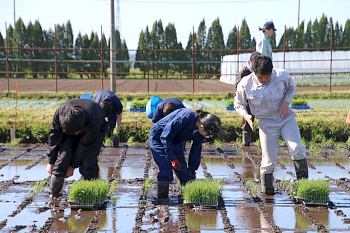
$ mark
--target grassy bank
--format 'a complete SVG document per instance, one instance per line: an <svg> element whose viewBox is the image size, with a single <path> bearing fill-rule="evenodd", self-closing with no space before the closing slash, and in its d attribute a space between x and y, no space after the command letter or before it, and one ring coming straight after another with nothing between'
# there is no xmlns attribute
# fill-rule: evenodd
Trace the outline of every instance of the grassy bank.
<svg viewBox="0 0 350 233"><path fill-rule="evenodd" d="M350 131L345 121L347 114L349 110L340 108L315 108L310 110L306 110L295 111L297 115L297 119L301 135L306 142L320 142L331 139L337 142L346 142ZM28 143L40 142L45 143L47 142L49 126L56 108L41 109L17 108L17 121L15 126L15 108L0 108L0 142L4 143L10 141L10 129L16 127L16 137L21 139L21 142ZM121 127L121 142L126 142L128 138L132 136L139 142L146 142L149 132L152 126L151 120L146 117L145 113L123 111L123 119ZM236 111L227 111L221 107L203 109L217 115L221 119L223 128L227 136L226 141L235 141L237 137L241 139L241 125L242 119ZM258 130L255 130L252 135L252 141L258 140ZM257 123L255 120L255 128L257 128Z"/></svg>

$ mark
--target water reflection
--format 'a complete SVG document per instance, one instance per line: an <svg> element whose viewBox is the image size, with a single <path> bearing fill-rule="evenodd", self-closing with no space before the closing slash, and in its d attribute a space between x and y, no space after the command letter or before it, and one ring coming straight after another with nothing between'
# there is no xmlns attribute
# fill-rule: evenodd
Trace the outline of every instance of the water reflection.
<svg viewBox="0 0 350 233"><path fill-rule="evenodd" d="M197 211L194 209L189 208L191 207L186 207L186 224L190 230L192 228L191 232L201 232L200 229L218 229L217 224L219 215L218 214L218 210L214 209L215 210L203 211ZM192 231L196 229L199 231Z"/></svg>

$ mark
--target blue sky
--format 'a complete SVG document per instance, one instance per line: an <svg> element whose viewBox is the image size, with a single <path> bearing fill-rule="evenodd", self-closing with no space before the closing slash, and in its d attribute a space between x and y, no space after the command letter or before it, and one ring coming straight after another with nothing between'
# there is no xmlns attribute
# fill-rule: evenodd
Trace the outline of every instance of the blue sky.
<svg viewBox="0 0 350 233"><path fill-rule="evenodd" d="M258 27L271 20L275 23L277 29L276 38L278 42L284 31L284 26L296 28L298 23L298 0L192 0L120 0L120 12L121 36L125 39L129 49L136 49L141 30L145 30L147 26L151 29L154 21L162 19L164 29L168 23L175 23L178 39L185 47L193 27L196 32L200 22L204 18L208 30L215 19L219 17L223 31L225 44L229 33L235 25L240 26L244 17L247 21L252 37L259 37ZM101 27L108 39L110 34L110 0L62 0L58 1L50 0L0 0L0 31L5 38L5 23L13 25L14 19L14 1L16 21L21 16L26 26L31 21L38 19L43 29L47 30L55 24L64 24L70 19L75 39L79 31L83 34L87 33L90 37L91 31L98 32L100 37ZM346 20L350 18L350 0L300 0L300 22L304 20L306 24L310 20L320 19L323 13L329 18L333 18L334 22L338 21L344 27Z"/></svg>

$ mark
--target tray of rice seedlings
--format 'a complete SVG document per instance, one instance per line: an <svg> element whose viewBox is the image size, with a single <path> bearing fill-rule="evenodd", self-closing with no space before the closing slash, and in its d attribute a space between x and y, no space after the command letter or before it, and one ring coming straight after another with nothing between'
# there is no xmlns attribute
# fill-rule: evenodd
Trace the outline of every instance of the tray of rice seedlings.
<svg viewBox="0 0 350 233"><path fill-rule="evenodd" d="M68 198L69 196L69 202L71 209L88 209L92 210L101 209L106 207L105 203L107 198L113 191L118 185L118 180L113 180L110 185L108 180L80 180L72 183L72 185L69 191Z"/></svg>
<svg viewBox="0 0 350 233"><path fill-rule="evenodd" d="M201 179L199 180L195 180L188 182L184 185L180 185L180 193L182 196L185 205L193 206L212 207L218 207L218 196L222 194L223 184L223 179L216 180L210 179Z"/></svg>
<svg viewBox="0 0 350 233"><path fill-rule="evenodd" d="M310 205L325 206L329 205L330 200L329 199L329 194L330 190L328 181L320 179L314 180L302 179L298 181L298 182L294 188L295 200L298 203L302 203L305 205Z"/></svg>

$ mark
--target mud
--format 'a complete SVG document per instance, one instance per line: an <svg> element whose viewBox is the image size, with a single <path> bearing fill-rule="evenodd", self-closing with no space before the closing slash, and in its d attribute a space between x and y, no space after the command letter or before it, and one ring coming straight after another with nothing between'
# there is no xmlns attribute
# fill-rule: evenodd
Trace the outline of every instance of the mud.
<svg viewBox="0 0 350 233"><path fill-rule="evenodd" d="M22 145L17 148L6 148L1 145L0 158L0 232L147 232L341 232L350 231L350 181L349 177L350 167L348 155L332 150L325 149L318 154L308 151L309 179L325 179L329 181L331 192L329 196L331 205L320 207L311 207L296 203L283 188L278 185L281 179L295 180L294 164L285 148L280 148L278 155L278 162L274 172L276 195L270 196L259 193L256 198L244 185L245 179L253 179L258 185L260 181L259 169L261 158L260 148L254 146L245 148L226 143L219 148L212 144L204 144L201 163L197 171L197 179L224 179L225 185L217 207L208 209L200 206L192 207L184 204L178 192L177 177L170 184L169 198L157 199L156 178L158 167L154 162L150 150L141 145L134 147L122 145L118 148L107 147L102 149L99 157L100 179L119 179L119 186L106 201L104 210L75 210L70 208L67 194L72 182L81 178L77 169L73 176L65 180L62 196L57 199L52 199L48 196L49 188L47 183L44 190L29 196L27 191L32 191L34 184L49 177L45 169L47 161L45 156L46 145L37 144L33 145ZM142 199L142 190L145 180L149 177L155 182L147 191L146 199ZM189 152L189 145L187 145L186 157Z"/></svg>

